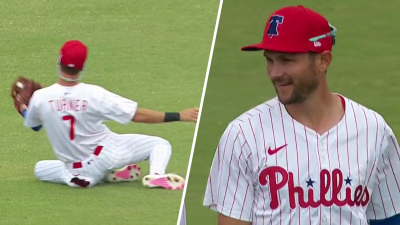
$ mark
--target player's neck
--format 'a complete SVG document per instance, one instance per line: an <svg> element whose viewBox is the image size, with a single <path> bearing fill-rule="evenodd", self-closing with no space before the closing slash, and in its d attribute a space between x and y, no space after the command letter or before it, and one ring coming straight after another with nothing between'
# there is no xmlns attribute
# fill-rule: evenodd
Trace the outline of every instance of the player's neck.
<svg viewBox="0 0 400 225"><path fill-rule="evenodd" d="M79 81L66 81L60 78L59 78L57 83L62 86L64 86L69 87L74 86L79 84Z"/></svg>
<svg viewBox="0 0 400 225"><path fill-rule="evenodd" d="M78 82L80 81L68 81L61 78L59 78L57 83L62 86L65 86L69 87L74 86L80 83ZM61 76L69 79L75 79L77 75L72 76L67 74L61 73Z"/></svg>
<svg viewBox="0 0 400 225"><path fill-rule="evenodd" d="M339 96L330 92L327 88L323 88L323 90L318 90L314 93L304 102L300 104L295 104L286 106L286 109L291 116L297 121L309 128L315 130L317 133L322 134L326 132L336 125L342 118L344 114L344 111L341 100Z"/></svg>

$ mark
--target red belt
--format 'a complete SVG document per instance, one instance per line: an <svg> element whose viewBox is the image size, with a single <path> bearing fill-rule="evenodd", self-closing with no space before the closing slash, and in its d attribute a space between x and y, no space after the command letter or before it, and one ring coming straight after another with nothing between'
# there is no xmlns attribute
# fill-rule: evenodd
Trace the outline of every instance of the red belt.
<svg viewBox="0 0 400 225"><path fill-rule="evenodd" d="M102 150L103 148L103 146L98 146L93 153L94 155L98 156ZM76 162L74 163L73 164L73 169L78 169L83 167L82 164L82 162Z"/></svg>

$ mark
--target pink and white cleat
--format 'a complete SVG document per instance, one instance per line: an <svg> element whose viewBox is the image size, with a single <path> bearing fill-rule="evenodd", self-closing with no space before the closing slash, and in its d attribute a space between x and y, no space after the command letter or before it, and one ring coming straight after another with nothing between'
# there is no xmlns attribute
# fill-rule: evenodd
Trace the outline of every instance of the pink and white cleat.
<svg viewBox="0 0 400 225"><path fill-rule="evenodd" d="M148 175L143 178L142 182L145 187L154 188L164 188L170 190L183 190L185 185L185 179L178 175L174 174L167 174L163 175L155 174L151 174L153 175Z"/></svg>
<svg viewBox="0 0 400 225"><path fill-rule="evenodd" d="M126 182L138 180L141 174L141 170L139 166L135 164L130 164L120 169L111 171L106 177L105 180L112 183L128 181Z"/></svg>

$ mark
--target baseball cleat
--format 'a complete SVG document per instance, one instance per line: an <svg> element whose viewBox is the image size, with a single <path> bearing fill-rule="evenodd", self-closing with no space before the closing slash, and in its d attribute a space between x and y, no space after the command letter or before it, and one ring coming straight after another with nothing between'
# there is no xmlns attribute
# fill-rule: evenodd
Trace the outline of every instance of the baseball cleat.
<svg viewBox="0 0 400 225"><path fill-rule="evenodd" d="M183 190L185 185L185 179L178 175L174 174L167 174L163 175L155 174L151 174L153 175L148 175L143 178L142 182L145 187L154 188L164 188L170 190Z"/></svg>
<svg viewBox="0 0 400 225"><path fill-rule="evenodd" d="M86 180L76 177L75 177L73 178L72 178L70 182L73 183L78 186L83 188L87 188L90 184L90 182Z"/></svg>
<svg viewBox="0 0 400 225"><path fill-rule="evenodd" d="M128 181L126 182L138 180L141 174L141 170L139 166L135 164L130 164L120 169L111 171L108 175L107 175L105 180L112 183L121 182Z"/></svg>

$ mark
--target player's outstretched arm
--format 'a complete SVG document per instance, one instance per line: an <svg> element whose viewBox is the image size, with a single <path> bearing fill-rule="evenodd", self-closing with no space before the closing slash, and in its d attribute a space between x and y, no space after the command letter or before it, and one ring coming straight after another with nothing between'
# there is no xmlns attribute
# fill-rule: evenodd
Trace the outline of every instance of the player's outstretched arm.
<svg viewBox="0 0 400 225"><path fill-rule="evenodd" d="M143 108L138 108L132 120L133 122L138 123L157 123L174 122L178 121L187 122L197 122L197 119L199 110L196 106L196 108L191 108L184 110L180 112L161 112L149 109Z"/></svg>
<svg viewBox="0 0 400 225"><path fill-rule="evenodd" d="M92 98L93 104L91 104L93 111L97 113L97 117L105 121L110 120L118 122L122 124L127 124L131 122L140 123L161 123L178 121L187 122L195 121L196 123L199 109L197 108L192 108L184 110L181 112L163 112L145 108L138 107L138 103L130 99L121 96L98 86L93 86L96 90L92 92L96 94Z"/></svg>

